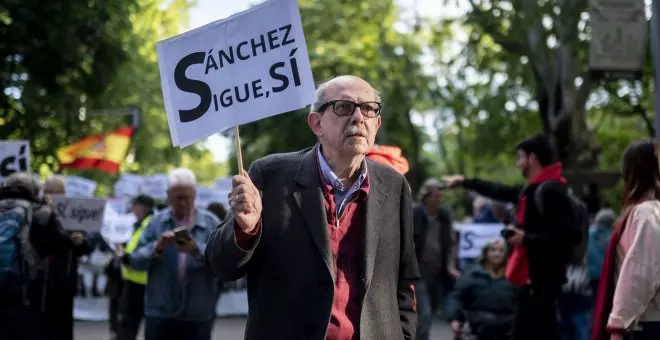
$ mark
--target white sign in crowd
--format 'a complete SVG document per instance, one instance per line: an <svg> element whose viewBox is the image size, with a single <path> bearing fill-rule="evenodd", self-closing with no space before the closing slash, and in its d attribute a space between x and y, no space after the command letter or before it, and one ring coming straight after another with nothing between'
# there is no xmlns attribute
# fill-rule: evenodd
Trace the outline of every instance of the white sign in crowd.
<svg viewBox="0 0 660 340"><path fill-rule="evenodd" d="M82 177L74 176L66 176L64 180L65 180L65 191L67 196L89 198L94 197L96 191L97 185L95 181L87 179Z"/></svg>
<svg viewBox="0 0 660 340"><path fill-rule="evenodd" d="M478 258L481 254L481 250L487 243L497 239L501 239L501 231L505 226L502 224L484 224L458 224L455 226L458 230L460 235L459 243L458 256L459 259L465 259Z"/></svg>
<svg viewBox="0 0 660 340"><path fill-rule="evenodd" d="M89 232L99 232L103 223L104 213L106 203L105 199L72 197L60 195L52 196L53 206L55 212L64 228L70 230Z"/></svg>
<svg viewBox="0 0 660 340"><path fill-rule="evenodd" d="M0 141L0 183L1 183L12 174L16 172L30 172L30 146L28 141L20 140L7 140L3 141Z"/></svg>
<svg viewBox="0 0 660 340"><path fill-rule="evenodd" d="M296 0L270 0L228 18L220 20L157 43L161 80L167 118L173 145L183 148L209 136L233 127L275 115L299 109L315 101L315 88L299 11Z"/></svg>

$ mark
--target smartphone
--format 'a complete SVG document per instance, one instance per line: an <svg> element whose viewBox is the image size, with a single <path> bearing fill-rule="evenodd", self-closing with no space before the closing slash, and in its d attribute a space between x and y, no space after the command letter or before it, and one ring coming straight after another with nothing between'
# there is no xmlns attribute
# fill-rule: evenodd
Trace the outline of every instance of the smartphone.
<svg viewBox="0 0 660 340"><path fill-rule="evenodd" d="M182 243L184 242L192 239L189 233L187 228L183 227L179 227L179 228L174 229L174 234L175 238L178 243Z"/></svg>

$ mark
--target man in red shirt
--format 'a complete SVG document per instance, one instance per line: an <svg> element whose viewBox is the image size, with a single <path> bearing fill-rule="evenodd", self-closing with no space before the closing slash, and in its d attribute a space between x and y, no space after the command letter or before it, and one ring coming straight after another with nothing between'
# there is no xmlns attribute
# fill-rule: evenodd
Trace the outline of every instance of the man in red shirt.
<svg viewBox="0 0 660 340"><path fill-rule="evenodd" d="M513 247L505 272L507 279L520 288L513 332L513 340L560 340L556 305L563 283L567 280L565 275L572 248L580 242L581 237L573 206L567 192L567 181L562 175L562 164L554 161L555 153L549 138L541 133L522 140L516 147L517 165L528 182L525 186L510 186L486 181L474 178L465 178L461 175L445 177L446 184L450 187L460 186L496 200L513 203L517 203L517 217L514 226L508 226L505 235L509 244ZM537 206L536 193L543 182L551 183L539 192L539 197L543 207Z"/></svg>
<svg viewBox="0 0 660 340"><path fill-rule="evenodd" d="M364 157L374 144L376 134L381 122L381 103L377 91L364 80L353 76L340 76L318 86L317 99L308 116L309 126L320 142L316 146L294 153L270 155L254 162L248 172L234 177L229 198L231 212L221 226L211 235L205 256L207 264L223 281L237 279L247 274L249 312L245 339L320 340L363 340L414 339L416 316L413 285L419 277L413 242L412 199L409 187L404 177L393 169Z"/></svg>

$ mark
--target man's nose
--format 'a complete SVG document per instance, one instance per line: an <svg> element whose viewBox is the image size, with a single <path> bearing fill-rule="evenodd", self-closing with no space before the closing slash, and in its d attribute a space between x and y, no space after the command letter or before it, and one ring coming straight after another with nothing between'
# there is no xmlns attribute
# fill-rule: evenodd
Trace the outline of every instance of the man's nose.
<svg viewBox="0 0 660 340"><path fill-rule="evenodd" d="M365 122L364 121L366 117L363 114L361 109L360 106L356 106L353 112L352 118L352 122L357 123Z"/></svg>

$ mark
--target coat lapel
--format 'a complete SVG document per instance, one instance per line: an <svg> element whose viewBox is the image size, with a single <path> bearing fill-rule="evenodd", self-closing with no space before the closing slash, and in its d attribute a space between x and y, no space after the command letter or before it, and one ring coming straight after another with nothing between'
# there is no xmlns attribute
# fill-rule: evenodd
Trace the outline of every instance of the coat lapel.
<svg viewBox="0 0 660 340"><path fill-rule="evenodd" d="M320 177L316 157L316 148L313 148L305 154L296 176L296 181L299 186L293 195L302 215L306 225L317 248L334 280L335 276L333 266L332 254L329 242L329 234L325 216L326 214L323 205L323 200Z"/></svg>
<svg viewBox="0 0 660 340"><path fill-rule="evenodd" d="M365 283L366 287L370 286L371 279L373 275L375 259L377 251L378 243L381 233L380 226L385 225L385 219L387 215L384 209L386 205L387 196L382 193L383 181L376 167L369 161L368 168L368 174L370 182L369 192L367 196L365 220L364 260L363 266Z"/></svg>

